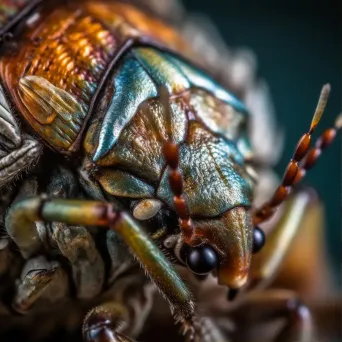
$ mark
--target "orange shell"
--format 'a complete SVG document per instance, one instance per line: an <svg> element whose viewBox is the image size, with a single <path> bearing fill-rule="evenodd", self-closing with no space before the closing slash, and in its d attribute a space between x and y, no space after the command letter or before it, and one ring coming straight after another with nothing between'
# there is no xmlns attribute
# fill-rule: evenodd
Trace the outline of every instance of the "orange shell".
<svg viewBox="0 0 342 342"><path fill-rule="evenodd" d="M48 145L60 152L67 154L78 149L82 130L87 120L93 98L106 71L115 58L123 52L123 46L129 47L128 41L147 41L175 51L184 51L188 49L186 44L173 29L159 20L129 4L116 1L72 1L59 6L45 1L14 31L16 45L10 45L4 49L0 58L0 76L3 84L12 96L15 106L38 135L42 137Z"/></svg>

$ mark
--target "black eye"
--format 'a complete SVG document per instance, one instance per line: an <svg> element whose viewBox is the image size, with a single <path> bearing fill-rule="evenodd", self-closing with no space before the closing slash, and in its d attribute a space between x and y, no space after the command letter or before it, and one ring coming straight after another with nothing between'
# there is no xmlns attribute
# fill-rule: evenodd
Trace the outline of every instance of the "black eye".
<svg viewBox="0 0 342 342"><path fill-rule="evenodd" d="M258 227L257 226L254 228L253 235L253 253L256 253L260 251L264 245L266 240L264 232Z"/></svg>
<svg viewBox="0 0 342 342"><path fill-rule="evenodd" d="M203 275L207 274L215 269L218 265L218 258L217 254L213 248L204 244L203 246L194 247L192 248L188 246L184 246L181 251L181 254L185 261L188 267L192 272L196 274Z"/></svg>

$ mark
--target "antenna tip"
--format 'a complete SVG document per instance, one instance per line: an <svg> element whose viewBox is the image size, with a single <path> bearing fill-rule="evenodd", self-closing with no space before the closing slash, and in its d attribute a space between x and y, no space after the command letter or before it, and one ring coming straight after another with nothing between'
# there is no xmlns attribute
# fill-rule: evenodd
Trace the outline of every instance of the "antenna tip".
<svg viewBox="0 0 342 342"><path fill-rule="evenodd" d="M327 101L329 95L331 90L331 86L328 82L327 84L324 84L321 91L321 97L320 95L321 100L326 101Z"/></svg>
<svg viewBox="0 0 342 342"><path fill-rule="evenodd" d="M330 92L331 88L331 87L330 83L327 83L323 85L322 91L326 92Z"/></svg>
<svg viewBox="0 0 342 342"><path fill-rule="evenodd" d="M341 129L342 127L342 113L340 113L337 117L335 123L336 130L337 129Z"/></svg>
<svg viewBox="0 0 342 342"><path fill-rule="evenodd" d="M322 88L315 113L312 120L309 133L312 134L320 120L327 103L331 87L329 83L326 83Z"/></svg>

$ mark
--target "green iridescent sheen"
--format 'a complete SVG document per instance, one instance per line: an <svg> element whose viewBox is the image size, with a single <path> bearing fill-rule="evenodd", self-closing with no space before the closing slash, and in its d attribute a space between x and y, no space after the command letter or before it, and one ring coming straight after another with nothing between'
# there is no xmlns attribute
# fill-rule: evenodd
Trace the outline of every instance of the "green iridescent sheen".
<svg viewBox="0 0 342 342"><path fill-rule="evenodd" d="M170 60L174 65L178 66L181 71L185 74L189 81L193 86L207 90L221 100L231 105L238 111L244 113L248 112L246 108L243 103L238 100L234 95L230 93L222 87L210 77L200 70L182 61L178 58L172 56L168 54L164 54L166 58Z"/></svg>
<svg viewBox="0 0 342 342"><path fill-rule="evenodd" d="M154 188L150 185L144 182L140 179L132 175L125 172L119 170L105 169L99 173L94 176L99 182L105 191L109 194L113 196L132 198L150 198L154 196Z"/></svg>
<svg viewBox="0 0 342 342"><path fill-rule="evenodd" d="M123 214L124 218L118 223L115 229L120 235L123 240L130 248L141 263L151 279L174 307L186 318L191 317L193 310L191 299L191 294L186 286L170 262L160 249L144 231L138 223L127 214Z"/></svg>
<svg viewBox="0 0 342 342"><path fill-rule="evenodd" d="M29 243L39 242L36 231L34 222L42 220L49 222L62 222L74 226L81 225L90 226L88 225L105 226L111 229L117 233L142 265L149 276L173 306L177 308L182 315L187 318L192 315L193 309L191 298L191 294L170 262L148 234L131 216L124 212L113 212L108 216L106 213L110 212L110 205L102 202L81 200L59 199L52 199L46 202L38 197L31 197L18 202L12 207L8 215L7 224L12 227L11 231L11 235L24 246Z"/></svg>
<svg viewBox="0 0 342 342"><path fill-rule="evenodd" d="M124 59L123 64L113 80L115 92L111 103L105 115L100 132L98 147L93 158L95 162L101 157L108 153L116 142L120 135L123 129L128 123L134 115L140 103L149 98L157 96L157 91L155 86L149 76L137 60L136 60L130 56Z"/></svg>
<svg viewBox="0 0 342 342"><path fill-rule="evenodd" d="M190 140L180 146L180 168L183 176L184 190L189 207L190 214L197 217L215 217L237 206L250 206L252 197L252 190L248 175L243 166L243 157L234 143L228 140L211 135L199 125L191 121L190 134ZM164 201L171 207L173 207L173 194L170 188L168 178L168 169L166 169L163 174L157 193L158 197Z"/></svg>
<svg viewBox="0 0 342 342"><path fill-rule="evenodd" d="M141 103L153 97L157 96L157 87L161 85L166 86L171 94L181 93L193 87L201 88L211 92L220 99L230 105L238 111L246 113L247 111L243 104L232 95L221 87L213 80L201 71L168 54L149 47L134 48L132 52L125 57L117 72L114 73L113 80L115 91L112 101L106 113L100 128L98 147L93 157L94 162L105 156L113 147L116 143L123 129L133 117Z"/></svg>
<svg viewBox="0 0 342 342"><path fill-rule="evenodd" d="M179 92L190 88L191 85L185 74L181 72L181 70L175 64L170 62L166 57L165 59L165 54L154 49L138 48L133 50L134 56L139 60L155 83L159 86L166 86L171 94L172 93Z"/></svg>
<svg viewBox="0 0 342 342"><path fill-rule="evenodd" d="M153 186L159 198L173 208L173 195L169 187L168 174L162 149L167 137L165 128L168 124L165 113L157 99L158 86L165 85L172 96L170 102L172 108L171 127L174 141L180 145L180 170L183 176L184 191L188 201L190 214L194 217L215 217L237 206L250 207L252 196L252 182L244 167L244 157L249 151L245 139L246 108L234 97L202 72L169 54L150 47L133 48L112 75L115 92L103 120L96 129L99 133L98 145L94 141L95 151L93 159L100 167L127 170L136 177ZM107 193L120 197L128 197L122 188L118 193L115 189L121 182L111 180L109 176L98 180ZM129 197L140 198L141 188L135 188L136 194ZM128 187L134 192L132 185L137 185L137 182L129 182ZM146 196L155 195L151 189ZM145 101L145 106L141 109L140 104ZM226 119L227 126L222 126ZM237 144L241 145L242 151Z"/></svg>

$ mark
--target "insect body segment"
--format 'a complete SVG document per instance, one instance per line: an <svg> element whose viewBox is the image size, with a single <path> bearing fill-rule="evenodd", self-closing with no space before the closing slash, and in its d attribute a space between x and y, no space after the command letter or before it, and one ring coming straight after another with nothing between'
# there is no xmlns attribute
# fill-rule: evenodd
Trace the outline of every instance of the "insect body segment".
<svg viewBox="0 0 342 342"><path fill-rule="evenodd" d="M228 137L212 133L208 126L218 122L224 114L223 110L237 112L237 117L231 116L231 121L244 119L246 115L244 107L230 95L225 96L228 103L214 97L210 91L218 92L219 86L214 87L211 80L199 82L202 87L209 84L208 89L200 88L198 84L191 84L191 78L186 72L189 68L179 68L184 62L175 63L175 56L169 61L169 55L147 47L132 50L132 54L125 58L117 71L113 71L113 83L108 79L108 85L116 90L112 98L108 93L103 95L104 101L101 105L101 110L104 114L102 123L96 117L87 135L85 147L89 154L89 158L97 167L94 177L98 179L103 188L103 173L115 167L131 171L121 177L133 177L139 181L158 182L156 189L156 196L179 214L181 227L185 240L189 242L193 228L189 217L193 217L195 228L197 219L215 217L240 206L247 208L251 206L252 187L250 177L245 169L243 154L237 149L236 142L241 138L237 132ZM250 258L251 235L247 233L244 246L238 253L246 254L241 265L235 266L241 271L246 272ZM170 104L163 105L155 94L162 83L172 91L167 100ZM221 236L215 243L218 253L226 255L225 246L227 238L232 244L235 239ZM212 111L207 113L204 106L192 97L199 92L207 97ZM205 237L209 235L209 227L203 231L200 227L194 233L198 240L209 243ZM241 230L236 237L238 242L250 228L242 217L243 223L239 224ZM130 88L135 90L137 95L133 98L125 95ZM110 194L117 194L117 182L113 182ZM170 169L164 169L164 156ZM172 132L173 143L169 142L169 131ZM170 106L170 115L167 115L166 106ZM198 74L197 79L204 78L203 74ZM140 106L140 102L147 102L145 106ZM174 181L181 176L182 182ZM187 204L182 203L185 199L179 196L185 196ZM173 179L170 187L170 173ZM181 174L177 173L178 166ZM213 222L212 229L216 227Z"/></svg>
<svg viewBox="0 0 342 342"><path fill-rule="evenodd" d="M158 87L165 85L179 106L188 104L188 110L195 106L199 109L198 114L201 120L211 128L214 125L218 126L221 120L228 120L219 110L220 104L227 112L231 110L239 112L242 120L246 110L244 106L206 76L200 75L194 78L195 69L191 69L183 62L167 53L162 52L150 47L144 48L134 48L123 60L117 71L115 69L112 75L113 79L111 86L115 89L115 94L104 116L100 132L98 145L93 157L94 161L98 162L108 154L118 140L123 129L131 120L135 116L139 106L142 102L157 97ZM185 132L180 132L178 136L176 125L184 125L185 116L179 117L179 112L185 109L175 108L171 102L171 106L176 113L171 119L172 132L175 136L175 141L181 141ZM206 95L214 113L206 113L204 106L197 99L199 95ZM223 103L215 103L215 97L217 93L221 94ZM232 121L237 119L231 117Z"/></svg>
<svg viewBox="0 0 342 342"><path fill-rule="evenodd" d="M261 228L254 226L270 217L278 205L287 197L290 187L300 179L318 157L321 150L331 143L341 125L339 120L335 128L326 132L304 160L309 148L308 139L319 121L322 110L315 116L310 131L300 142L283 180L274 197L258 210L252 208L258 177L251 172L253 153L248 136L249 112L240 101L193 62L199 58L178 33L163 22L126 2L116 1L66 1L38 2L19 20L4 28L4 33L13 35L16 44L9 45L3 40L0 57L0 186L5 186L42 155L43 160L33 172L34 179L24 183L22 193L13 195L4 214L6 233L16 245L18 254L29 270L16 288L11 307L20 312L28 312L52 284L61 283L57 298L69 295L67 284L70 273L77 298L87 300L96 299L133 275L143 284L138 293L144 298L137 303L131 297L106 295L106 300L89 312L82 328L86 341L131 341L127 336L136 324L131 313L138 311L140 329L150 308L151 295L145 295L145 276L141 281L140 264L149 279L169 302L173 315L181 324L190 341L202 336L191 293L160 246L165 245L173 261L200 276L213 273L220 284L228 287L230 300L246 285L252 287L270 278L278 267L298 229L301 216L296 213L297 221L292 225L285 220L277 225L268 246ZM15 113L26 123L22 137ZM100 242L103 232L103 227L109 229L105 243ZM260 251L257 262L252 263L252 254ZM309 196L303 196L303 208L309 201ZM280 240L286 241L276 254ZM130 283L123 286L119 292L131 287ZM44 265L41 273L35 265ZM57 256L58 262L47 261Z"/></svg>
<svg viewBox="0 0 342 342"><path fill-rule="evenodd" d="M55 149L63 153L67 153L77 147L72 147L81 131L82 127L85 123L87 114L90 109L92 99L104 74L110 63L132 44L137 35L142 34L135 25L139 26L139 22L130 24L126 18L137 11L133 6L123 4L119 6L107 3L100 3L96 6L90 1L82 4L75 2L69 2L64 6L52 6L48 14L44 12L46 7L41 5L35 13L25 22L20 25L22 34L14 50L2 55L0 65L1 75L22 114L38 134ZM157 20L148 19L149 25L157 25L159 29L158 34L151 28L148 33L152 32L151 41L159 42L165 40L165 33L170 31L168 36L174 38L166 46L176 47L180 44L174 37L171 30ZM71 104L77 102L81 108L74 109ZM102 15L106 11L111 14L111 18ZM139 20L148 20L140 13ZM72 120L74 125L66 124ZM64 104L70 107L61 108ZM110 20L107 27L106 19ZM50 98L55 99L51 104Z"/></svg>
<svg viewBox="0 0 342 342"><path fill-rule="evenodd" d="M54 150L68 155L84 149L84 169L79 174L87 184L86 191L102 200L113 201L113 223L103 203L61 200L42 201L38 198L18 203L7 216L6 224L11 237L21 248L22 257L27 258L39 250L40 245L34 221L40 219L58 221L70 225L102 225L119 227L124 222L123 235L117 231L140 261L147 273L173 306L175 315L179 318L186 330L192 329L193 311L190 293L174 272L162 274L170 266L154 244L141 233L131 234L137 223L128 215L122 214L125 220L115 219L127 204L137 200L164 203L154 212L155 216L165 207L179 215L181 230L192 229L195 239L189 243L196 248L188 253L187 263L194 272L207 272L219 268L219 281L232 287L240 287L245 281L251 257L252 236L248 211L252 197L252 184L244 165L244 152L237 149L237 142L245 140L245 125L248 115L244 105L207 75L170 50L182 44L177 38L165 41L173 32L166 27L160 37L149 25L160 25L139 15L140 19L149 22L148 26L133 25L123 18L137 13L128 5L117 6L108 2L96 4L89 2L80 4L69 2L66 7L55 7L43 18L44 6L39 7L33 19L23 23L17 29L18 38L16 57L12 56L12 50L5 50L0 59L0 72L3 82L19 111L35 131ZM145 214L136 206L135 217L144 219ZM167 158L172 143L177 155ZM158 92L161 86L168 90L162 97ZM18 69L15 61L25 60ZM177 225L168 228L178 231Z"/></svg>

